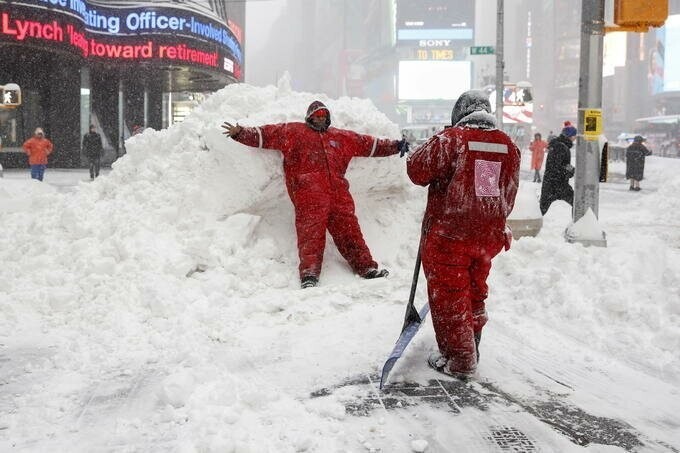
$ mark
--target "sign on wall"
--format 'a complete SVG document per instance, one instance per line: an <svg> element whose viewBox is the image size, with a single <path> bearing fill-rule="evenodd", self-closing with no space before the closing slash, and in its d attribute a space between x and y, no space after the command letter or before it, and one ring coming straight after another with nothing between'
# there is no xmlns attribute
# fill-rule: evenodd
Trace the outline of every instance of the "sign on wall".
<svg viewBox="0 0 680 453"><path fill-rule="evenodd" d="M581 109L582 113L583 111L584 118L583 122L584 126L583 134L585 139L591 141L597 140L602 133L603 128L602 115L602 109Z"/></svg>
<svg viewBox="0 0 680 453"><path fill-rule="evenodd" d="M495 47L493 46L473 46L471 47L470 48L470 55L494 55L495 53Z"/></svg>
<svg viewBox="0 0 680 453"><path fill-rule="evenodd" d="M243 59L240 28L236 34L224 24L198 14L192 14L185 10L169 8L113 7L90 6L86 0L28 0L7 2L0 0L0 41L34 43L71 51L85 58L121 61L128 60L191 65L228 73L238 79L243 78L241 70Z"/></svg>

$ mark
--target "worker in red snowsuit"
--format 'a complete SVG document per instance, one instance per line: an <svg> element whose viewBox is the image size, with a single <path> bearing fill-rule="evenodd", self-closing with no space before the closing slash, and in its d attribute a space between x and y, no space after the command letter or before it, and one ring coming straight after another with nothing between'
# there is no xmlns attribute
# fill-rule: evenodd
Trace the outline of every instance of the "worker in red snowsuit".
<svg viewBox="0 0 680 453"><path fill-rule="evenodd" d="M355 156L380 157L408 151L408 145L405 140L400 141L377 138L331 127L330 112L322 102L315 101L308 108L305 123L298 122L250 127L243 127L227 123L223 124L224 132L235 140L248 146L281 151L287 189L294 206L299 258L299 271L302 288L316 286L321 270L327 229L331 235L339 251L356 273L365 278L376 278L388 275L387 269L378 269L365 242L356 216L354 203L345 174L350 160Z"/></svg>
<svg viewBox="0 0 680 453"><path fill-rule="evenodd" d="M407 165L408 176L416 184L429 187L427 208L424 216L421 255L428 288L428 295L439 352L431 355L428 361L433 368L450 375L464 377L475 372L482 329L487 320L485 306L488 290L486 282L491 266L491 259L505 247L510 248L511 233L504 224L513 207L519 181L520 151L507 135L496 127L495 119L490 113L490 104L484 92L472 90L461 95L454 107L452 115L452 126L434 136L410 155Z"/></svg>

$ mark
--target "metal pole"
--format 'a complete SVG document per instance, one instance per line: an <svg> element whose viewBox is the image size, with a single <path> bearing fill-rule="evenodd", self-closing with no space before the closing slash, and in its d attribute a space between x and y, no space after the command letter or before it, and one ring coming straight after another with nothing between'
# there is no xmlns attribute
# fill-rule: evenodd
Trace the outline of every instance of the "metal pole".
<svg viewBox="0 0 680 453"><path fill-rule="evenodd" d="M497 0L497 32L495 53L496 55L496 116L498 128L502 130L503 124L503 112L504 70L504 48L503 44L504 40L504 0Z"/></svg>
<svg viewBox="0 0 680 453"><path fill-rule="evenodd" d="M174 121L173 114L173 110L172 101L173 103L172 96L172 92L168 92L168 106L167 104L168 109L167 113L168 119L168 127L172 126L172 125Z"/></svg>
<svg viewBox="0 0 680 453"><path fill-rule="evenodd" d="M149 92L147 84L145 83L144 87L143 100L143 117L144 115L143 124L144 128L150 127L149 126Z"/></svg>
<svg viewBox="0 0 680 453"><path fill-rule="evenodd" d="M119 79L118 100L118 144L116 152L118 157L120 156L122 151L124 147L124 127L125 125L124 120L125 116L124 107L124 83L122 78Z"/></svg>
<svg viewBox="0 0 680 453"><path fill-rule="evenodd" d="M586 109L602 109L602 79L605 0L582 0L582 20L581 35L578 113L578 129L579 133L576 145L576 161L573 221L577 222L591 209L597 218L599 211L599 179L600 157L599 141L595 140L586 140L583 135L585 128L585 121L584 114ZM587 241L592 244L607 246L603 235L602 241ZM579 242L579 238L574 238L575 242Z"/></svg>

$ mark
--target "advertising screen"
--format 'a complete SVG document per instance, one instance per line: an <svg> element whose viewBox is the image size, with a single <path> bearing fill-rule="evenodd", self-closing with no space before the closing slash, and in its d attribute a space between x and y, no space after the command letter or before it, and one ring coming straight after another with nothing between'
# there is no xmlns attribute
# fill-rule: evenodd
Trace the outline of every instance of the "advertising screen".
<svg viewBox="0 0 680 453"><path fill-rule="evenodd" d="M680 14L669 16L664 26L665 38L663 41L657 41L657 47L652 53L650 57L650 71L652 79L663 76L663 92L680 91ZM665 49L658 46L658 42L665 43ZM661 71L656 67L662 64Z"/></svg>
<svg viewBox="0 0 680 453"><path fill-rule="evenodd" d="M503 124L513 124L517 123L524 124L529 124L533 123L533 102L532 87L528 82L512 83L504 83L503 98ZM496 89L489 91L489 99L491 106L492 112L495 113L496 108Z"/></svg>
<svg viewBox="0 0 680 453"><path fill-rule="evenodd" d="M0 0L0 41L31 44L50 47L75 53L85 58L124 62L129 60L192 65L231 74L239 80L243 58L240 41L240 29L235 33L226 25L208 17L182 9L170 8L153 8L127 5L106 7L89 3L85 0L17 0L10 2Z"/></svg>
<svg viewBox="0 0 680 453"><path fill-rule="evenodd" d="M454 2L443 0L398 0L397 5L397 40L407 45L422 40L449 40L448 46L452 46L473 40L475 2L471 1Z"/></svg>
<svg viewBox="0 0 680 453"><path fill-rule="evenodd" d="M398 87L400 100L455 100L465 91L469 90L471 86L471 63L467 61L399 61L399 80Z"/></svg>
<svg viewBox="0 0 680 453"><path fill-rule="evenodd" d="M627 40L627 33L610 33L605 35L604 40L603 65L603 77L606 77L614 75L616 67L624 67L626 62Z"/></svg>
<svg viewBox="0 0 680 453"><path fill-rule="evenodd" d="M471 1L454 2L443 0L399 0L397 4L397 12L398 28L415 27L430 29L453 28L472 28L474 19L475 2Z"/></svg>

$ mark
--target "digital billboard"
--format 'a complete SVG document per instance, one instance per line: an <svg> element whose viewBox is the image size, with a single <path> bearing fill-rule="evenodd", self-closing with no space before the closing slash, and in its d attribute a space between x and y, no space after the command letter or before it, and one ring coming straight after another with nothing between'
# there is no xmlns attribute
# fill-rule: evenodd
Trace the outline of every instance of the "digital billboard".
<svg viewBox="0 0 680 453"><path fill-rule="evenodd" d="M614 76L616 67L624 67L626 62L627 42L627 33L610 33L605 35L604 39L603 60L603 77Z"/></svg>
<svg viewBox="0 0 680 453"><path fill-rule="evenodd" d="M399 61L398 88L399 100L455 100L464 92L471 88L471 62L467 61Z"/></svg>
<svg viewBox="0 0 680 453"><path fill-rule="evenodd" d="M663 28L664 39L657 41L657 47L652 51L649 62L652 81L661 77L663 78L663 84L661 90L657 83L651 86L656 89L654 92L662 92L680 91L680 14L669 16Z"/></svg>
<svg viewBox="0 0 680 453"><path fill-rule="evenodd" d="M443 0L398 0L397 5L397 40L403 45L418 44L422 41L444 40L448 42L447 46L452 46L471 43L474 37L474 22L475 2L471 1L454 2Z"/></svg>
<svg viewBox="0 0 680 453"><path fill-rule="evenodd" d="M87 59L97 59L109 61L147 61L153 63L191 65L229 74L241 80L243 59L240 27L235 31L219 21L183 8L137 6L129 4L113 3L113 7L83 0L0 0L0 42L23 43L69 51Z"/></svg>
<svg viewBox="0 0 680 453"><path fill-rule="evenodd" d="M529 124L533 123L533 103L532 86L527 82L511 83L505 82L503 92L503 124ZM488 92L492 111L495 115L496 105L496 90L491 88Z"/></svg>

